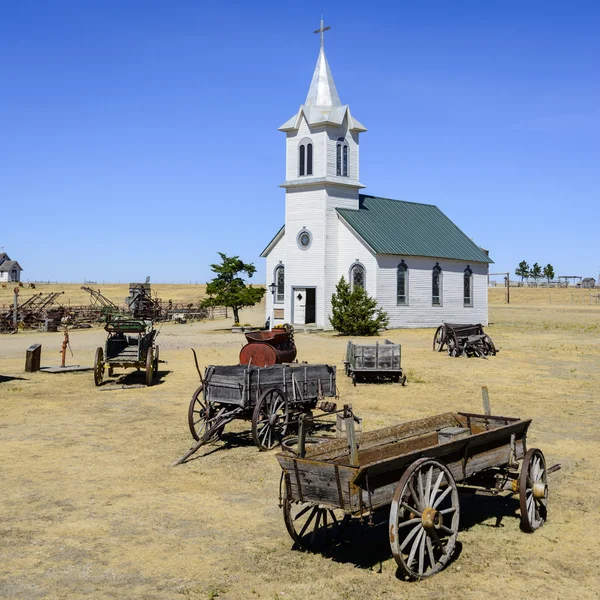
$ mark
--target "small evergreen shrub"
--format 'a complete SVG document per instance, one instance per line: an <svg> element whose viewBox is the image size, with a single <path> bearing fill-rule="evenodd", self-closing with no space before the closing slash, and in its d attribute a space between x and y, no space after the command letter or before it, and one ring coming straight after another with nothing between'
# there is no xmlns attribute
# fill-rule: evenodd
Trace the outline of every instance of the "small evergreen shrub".
<svg viewBox="0 0 600 600"><path fill-rule="evenodd" d="M336 290L332 297L332 313L330 319L331 324L335 330L344 335L376 335L378 331L385 328L389 322L388 314L384 311L377 307L377 301L369 296L363 288L358 286L352 291L343 276L336 286Z"/></svg>

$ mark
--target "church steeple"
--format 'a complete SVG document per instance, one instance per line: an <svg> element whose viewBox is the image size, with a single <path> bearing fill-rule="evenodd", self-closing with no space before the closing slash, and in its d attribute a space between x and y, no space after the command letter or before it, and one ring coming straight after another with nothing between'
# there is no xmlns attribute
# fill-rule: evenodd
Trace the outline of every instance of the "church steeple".
<svg viewBox="0 0 600 600"><path fill-rule="evenodd" d="M337 91L329 65L323 47L321 47L319 55L305 103L304 105L324 107L337 107L342 105Z"/></svg>

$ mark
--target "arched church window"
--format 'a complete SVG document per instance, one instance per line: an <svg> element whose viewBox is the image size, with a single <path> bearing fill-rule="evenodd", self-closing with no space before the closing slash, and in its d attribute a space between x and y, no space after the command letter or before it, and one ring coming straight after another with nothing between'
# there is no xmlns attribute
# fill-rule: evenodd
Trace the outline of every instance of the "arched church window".
<svg viewBox="0 0 600 600"><path fill-rule="evenodd" d="M306 174L308 175L312 175L313 171L313 148L312 143L308 143L307 146L306 169Z"/></svg>
<svg viewBox="0 0 600 600"><path fill-rule="evenodd" d="M404 305L408 304L408 268L403 259L397 268L397 305Z"/></svg>
<svg viewBox="0 0 600 600"><path fill-rule="evenodd" d="M275 302L278 303L283 303L285 295L285 269L283 264L276 266L275 273L275 281L276 285Z"/></svg>
<svg viewBox="0 0 600 600"><path fill-rule="evenodd" d="M344 138L339 138L337 142L336 151L336 176L348 176L348 154L349 156L348 144Z"/></svg>
<svg viewBox="0 0 600 600"><path fill-rule="evenodd" d="M468 265L464 272L463 282L464 296L464 306L469 307L473 306L472 281L472 271Z"/></svg>
<svg viewBox="0 0 600 600"><path fill-rule="evenodd" d="M304 177L305 173L305 147L302 143L299 148L299 175Z"/></svg>
<svg viewBox="0 0 600 600"><path fill-rule="evenodd" d="M432 306L442 306L442 269L437 262L432 271Z"/></svg>
<svg viewBox="0 0 600 600"><path fill-rule="evenodd" d="M365 289L365 270L364 266L356 262L351 268L350 273L351 287L353 291L357 287Z"/></svg>

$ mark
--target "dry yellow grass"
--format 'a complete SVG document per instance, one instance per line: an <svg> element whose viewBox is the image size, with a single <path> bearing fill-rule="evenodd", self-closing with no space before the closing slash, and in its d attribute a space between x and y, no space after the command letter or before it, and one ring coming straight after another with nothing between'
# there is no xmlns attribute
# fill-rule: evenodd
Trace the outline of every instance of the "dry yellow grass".
<svg viewBox="0 0 600 600"><path fill-rule="evenodd" d="M543 449L549 463L562 462L563 469L550 477L550 521L534 535L521 534L514 504L474 498L462 500L460 555L444 572L427 581L411 584L398 581L385 526L353 533L350 542L326 557L293 551L277 502L280 470L273 453L259 453L249 441L247 424L239 421L226 429L225 441L200 451L197 459L175 469L169 466L192 442L186 426L187 403L198 382L189 347L197 347L202 364L235 364L244 336L223 331L224 322L163 327L158 341L165 361L159 385L149 388L103 391L94 387L91 374L53 375L22 373L25 349L37 340L43 344L43 364L57 364L62 334L21 333L0 338L0 373L17 377L0 382L0 462L2 489L0 508L0 598L222 598L226 599L459 598L476 599L507 594L531 599L598 599L597 515L599 510L600 451L599 420L600 307L493 306L489 331L502 352L490 360L452 358L431 351L432 330L398 330L385 335L402 344L402 362L409 373L409 385L352 385L339 369L338 380L342 401L352 403L368 430L449 410L481 410L480 385L488 385L494 413L533 418L528 442ZM328 334L297 334L300 361L340 363L347 339ZM95 348L104 341L102 330L72 332L73 362L91 364ZM261 308L243 314L244 321L260 323L265 318ZM497 515L504 513L501 528L493 527Z"/></svg>

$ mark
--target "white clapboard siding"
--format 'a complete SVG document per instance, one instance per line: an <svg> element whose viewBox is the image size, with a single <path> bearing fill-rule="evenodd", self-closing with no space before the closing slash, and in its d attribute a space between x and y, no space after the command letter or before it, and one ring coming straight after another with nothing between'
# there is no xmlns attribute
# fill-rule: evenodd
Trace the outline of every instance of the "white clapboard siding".
<svg viewBox="0 0 600 600"><path fill-rule="evenodd" d="M267 288L266 297L266 315L265 320L271 318L271 325L283 324L287 320L283 319L274 320L273 308L285 308L288 294L286 292L284 304L278 303L274 303L275 295L272 294L268 286L275 281L275 270L280 263L285 266L285 242L286 236L284 232L283 236L276 244L266 258L266 284ZM287 272L286 274L286 284L287 282Z"/></svg>
<svg viewBox="0 0 600 600"><path fill-rule="evenodd" d="M459 323L481 323L486 326L488 322L487 284L488 267L486 263L480 263L423 257L381 255L377 257L378 267L377 298L379 304L390 316L389 328L402 327L436 327L444 321ZM398 305L396 296L397 284L397 266L403 258L408 268L408 305ZM437 262L442 269L442 307L432 307L432 270ZM465 308L463 300L463 275L468 265L472 270L473 298L472 306Z"/></svg>

